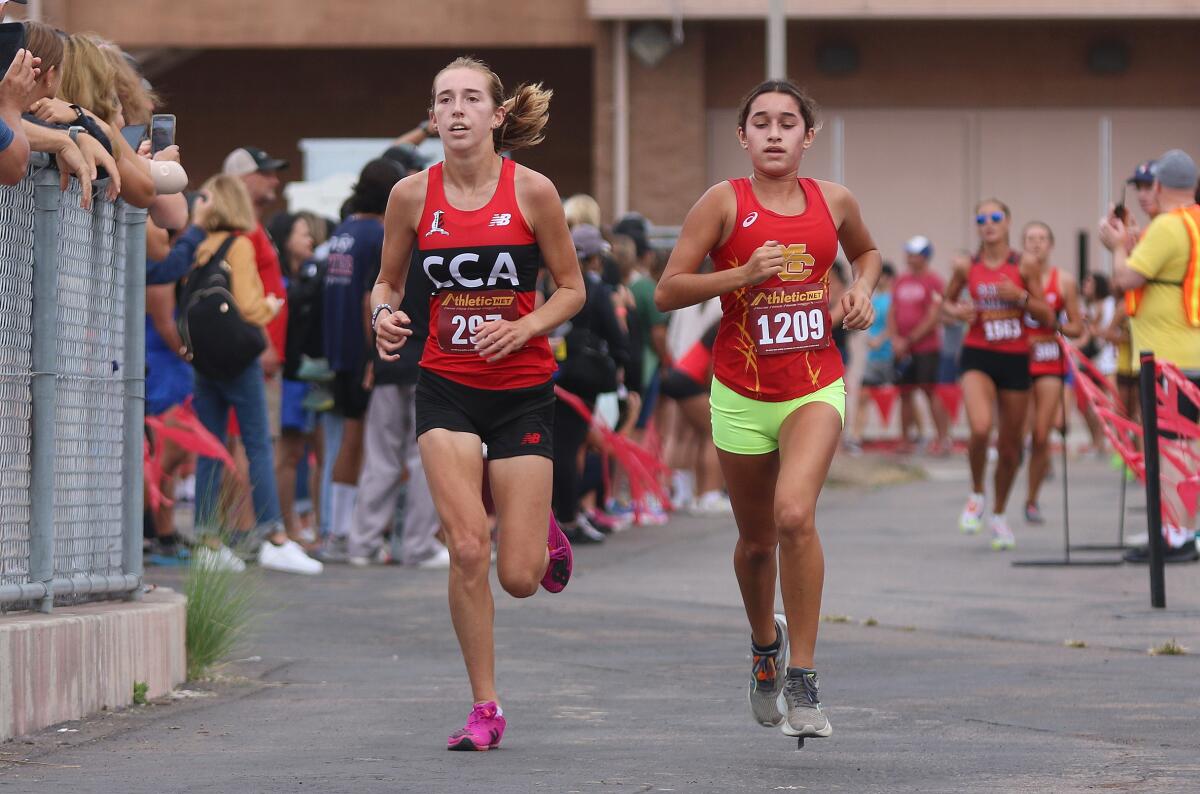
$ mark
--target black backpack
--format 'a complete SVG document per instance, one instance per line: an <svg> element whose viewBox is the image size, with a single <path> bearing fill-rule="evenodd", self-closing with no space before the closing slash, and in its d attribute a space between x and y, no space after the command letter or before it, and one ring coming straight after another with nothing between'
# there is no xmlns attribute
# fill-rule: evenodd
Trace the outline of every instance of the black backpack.
<svg viewBox="0 0 1200 794"><path fill-rule="evenodd" d="M243 372L265 349L266 342L262 328L244 321L233 298L230 279L231 267L224 259L237 237L231 234L207 261L190 272L183 283L179 297L178 330L186 350L185 357L200 374L215 380L231 380Z"/></svg>

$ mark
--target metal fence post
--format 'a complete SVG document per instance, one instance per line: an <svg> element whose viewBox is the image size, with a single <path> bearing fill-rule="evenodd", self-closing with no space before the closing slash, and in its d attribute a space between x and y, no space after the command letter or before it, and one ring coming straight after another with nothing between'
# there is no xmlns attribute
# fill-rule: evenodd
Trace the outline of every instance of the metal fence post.
<svg viewBox="0 0 1200 794"><path fill-rule="evenodd" d="M1156 385L1157 381L1155 358L1152 352L1142 351L1140 355L1140 397L1143 428L1143 445L1145 472L1151 606L1159 609L1166 608L1164 566L1165 542L1162 533L1161 478L1160 472Z"/></svg>
<svg viewBox="0 0 1200 794"><path fill-rule="evenodd" d="M57 341L57 302L58 218L61 196L58 171L44 167L35 174L35 234L32 294L31 353L31 400L30 553L29 576L31 583L41 583L47 588L37 608L49 613L53 607L55 520L54 508L56 415L58 358Z"/></svg>
<svg viewBox="0 0 1200 794"><path fill-rule="evenodd" d="M137 586L127 595L130 600L140 599L142 594L143 554L142 550L144 483L143 451L145 396L145 346L146 210L124 205L125 257L124 378L123 476L122 515L124 530L122 549L122 573L137 576Z"/></svg>

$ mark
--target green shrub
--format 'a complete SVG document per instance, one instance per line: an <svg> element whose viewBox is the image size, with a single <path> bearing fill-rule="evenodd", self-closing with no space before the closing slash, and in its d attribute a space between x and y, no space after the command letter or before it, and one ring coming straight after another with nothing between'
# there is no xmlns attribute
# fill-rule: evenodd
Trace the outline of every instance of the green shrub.
<svg viewBox="0 0 1200 794"><path fill-rule="evenodd" d="M238 573L192 564L189 569L184 585L184 593L187 598L186 627L187 676L189 680L196 680L204 677L213 665L226 658L244 638L254 619L261 590L257 574L250 572Z"/></svg>

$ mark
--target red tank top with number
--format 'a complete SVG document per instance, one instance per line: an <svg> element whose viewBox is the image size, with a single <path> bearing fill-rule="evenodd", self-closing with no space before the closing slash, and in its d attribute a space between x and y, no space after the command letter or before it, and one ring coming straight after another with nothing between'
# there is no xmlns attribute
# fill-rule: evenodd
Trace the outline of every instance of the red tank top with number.
<svg viewBox="0 0 1200 794"><path fill-rule="evenodd" d="M842 359L832 340L828 306L829 272L838 251L837 230L822 192L815 179L799 178L806 200L806 211L796 216L779 215L759 204L748 178L729 180L736 194L737 212L732 236L711 254L717 271L743 266L763 243L773 239L785 247L783 272L758 285L742 288L721 296L723 313L713 349L713 376L730 389L752 399L780 402L811 394L843 377Z"/></svg>
<svg viewBox="0 0 1200 794"><path fill-rule="evenodd" d="M1018 302L1002 300L996 294L996 285L1005 279L1022 289L1026 288L1020 272L1018 253L1010 251L1006 261L995 269L988 267L978 257L974 259L968 273L968 290L976 311L976 316L964 339L964 346L996 352L1015 354L1028 354L1029 346L1024 319L1024 312Z"/></svg>
<svg viewBox="0 0 1200 794"><path fill-rule="evenodd" d="M496 319L515 320L534 310L536 281L542 258L536 239L517 205L514 179L516 163L504 158L496 191L490 201L479 210L465 211L452 207L444 196L442 163L429 168L426 197L410 265L424 273L430 301L429 339L424 348L421 367L472 388L495 390L521 388L542 384L551 378L557 367L545 336L530 339L523 348L492 364L476 353L472 338L482 324Z"/></svg>
<svg viewBox="0 0 1200 794"><path fill-rule="evenodd" d="M1056 376L1064 376L1066 363L1054 328L1045 328L1027 314L1025 319L1028 330L1030 350L1030 374L1035 377L1051 375ZM1065 306L1059 281L1059 269L1053 268L1044 289L1044 298L1057 319Z"/></svg>

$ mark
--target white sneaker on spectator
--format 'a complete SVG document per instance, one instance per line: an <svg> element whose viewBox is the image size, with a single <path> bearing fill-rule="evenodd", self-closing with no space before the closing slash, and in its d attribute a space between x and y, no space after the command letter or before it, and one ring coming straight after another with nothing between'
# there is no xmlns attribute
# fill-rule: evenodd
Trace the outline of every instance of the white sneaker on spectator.
<svg viewBox="0 0 1200 794"><path fill-rule="evenodd" d="M689 512L694 515L705 516L732 515L732 506L728 497L718 490L713 490L705 493L693 500L689 508Z"/></svg>
<svg viewBox="0 0 1200 794"><path fill-rule="evenodd" d="M193 552L194 564L202 568L223 571L227 571L240 573L246 570L246 564L240 559L224 544L215 549L201 543Z"/></svg>
<svg viewBox="0 0 1200 794"><path fill-rule="evenodd" d="M418 563L416 567L422 570L438 570L449 569L451 560L448 549L443 545L434 554Z"/></svg>
<svg viewBox="0 0 1200 794"><path fill-rule="evenodd" d="M307 555L301 546L290 539L279 546L269 541L262 542L258 554L258 564L264 569L296 574L315 575L320 574L323 570L323 564Z"/></svg>

